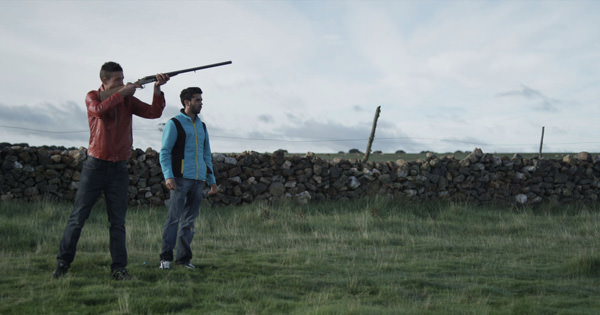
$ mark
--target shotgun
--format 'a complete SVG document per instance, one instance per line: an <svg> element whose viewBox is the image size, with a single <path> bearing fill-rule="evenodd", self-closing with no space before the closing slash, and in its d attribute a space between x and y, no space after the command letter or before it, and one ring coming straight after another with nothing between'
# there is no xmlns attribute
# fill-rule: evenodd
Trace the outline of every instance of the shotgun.
<svg viewBox="0 0 600 315"><path fill-rule="evenodd" d="M207 65L186 69L164 73L171 77L172 77L182 73L190 72L203 69L231 64L231 61L222 62L208 65ZM101 91L99 94L100 100L103 101L118 91L122 87L116 87L109 90ZM148 83L155 82L157 77L154 75L150 75L137 80L134 84L142 86Z"/></svg>

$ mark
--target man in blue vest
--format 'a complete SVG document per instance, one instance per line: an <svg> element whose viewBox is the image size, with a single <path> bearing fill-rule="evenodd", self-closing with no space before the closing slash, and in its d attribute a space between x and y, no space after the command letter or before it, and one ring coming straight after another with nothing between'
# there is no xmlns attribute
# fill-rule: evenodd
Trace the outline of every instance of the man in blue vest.
<svg viewBox="0 0 600 315"><path fill-rule="evenodd" d="M165 222L162 239L162 247L160 255L160 269L170 269L176 242L177 246L175 263L191 269L196 268L191 262L192 257L191 244L195 230L194 223L199 213L203 189L207 183L210 187L209 194L216 194L218 190L213 170L212 157L207 130L205 125L198 116L203 106L202 91L199 87L190 87L182 91L180 95L181 102L184 107L179 114L167 122L164 129L160 154L160 162L167 187L170 191L170 203L167 217Z"/></svg>

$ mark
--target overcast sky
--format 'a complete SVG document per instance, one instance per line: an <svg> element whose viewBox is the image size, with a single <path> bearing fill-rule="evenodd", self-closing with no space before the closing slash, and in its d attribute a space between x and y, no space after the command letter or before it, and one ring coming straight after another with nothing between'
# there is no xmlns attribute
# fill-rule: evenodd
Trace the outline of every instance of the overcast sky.
<svg viewBox="0 0 600 315"><path fill-rule="evenodd" d="M426 151L445 152L470 151L477 147L486 152L538 152L544 126L544 152L600 152L600 1L567 0L511 1L351 1L19 1L0 1L0 142L87 147L89 135L84 98L88 91L100 88L99 70L104 61L115 61L123 65L126 82L149 75L231 60L233 64L175 76L163 87L168 105L161 118L153 120L134 118L134 148L160 150L160 126L180 110L179 91L190 86L201 86L205 105L200 116L207 124L214 152L271 151L283 149L293 152L339 152L356 148L365 152L377 106L382 106L372 150L417 152ZM142 101L151 102L152 86L135 93Z"/></svg>

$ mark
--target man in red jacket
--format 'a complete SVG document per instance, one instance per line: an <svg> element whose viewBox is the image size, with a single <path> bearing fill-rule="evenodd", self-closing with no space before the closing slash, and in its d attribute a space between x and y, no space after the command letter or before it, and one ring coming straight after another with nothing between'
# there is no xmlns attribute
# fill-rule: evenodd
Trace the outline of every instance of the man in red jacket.
<svg viewBox="0 0 600 315"><path fill-rule="evenodd" d="M128 280L132 278L126 270L127 260L125 223L128 201L129 175L127 161L131 155L132 141L132 115L153 119L161 117L165 104L165 99L160 87L170 79L166 74L156 74L152 105L143 102L133 96L138 86L131 83L123 84L123 70L120 65L114 62L107 62L101 67L100 77L102 84L98 90L90 91L86 97L86 103L90 133L87 159L83 166L81 176L72 211L66 225L57 256L57 269L52 273L53 278L61 278L66 274L74 258L81 231L94 205L103 191L110 225L109 233L110 239L109 247L112 259L111 269L113 278L117 280ZM108 90L115 91L112 95L101 98L100 94Z"/></svg>

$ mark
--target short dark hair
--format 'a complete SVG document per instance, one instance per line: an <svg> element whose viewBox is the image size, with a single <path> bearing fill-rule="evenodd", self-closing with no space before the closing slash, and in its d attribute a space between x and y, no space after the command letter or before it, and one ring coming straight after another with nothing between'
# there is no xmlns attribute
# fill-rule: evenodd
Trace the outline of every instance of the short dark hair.
<svg viewBox="0 0 600 315"><path fill-rule="evenodd" d="M106 79L110 77L109 73L119 72L123 72L123 70L121 66L117 63L112 61L108 61L102 65L100 72L100 78L102 79Z"/></svg>
<svg viewBox="0 0 600 315"><path fill-rule="evenodd" d="M180 98L181 102L184 107L185 107L184 99L190 101L195 94L201 94L203 93L201 89L198 87L189 87L181 91Z"/></svg>

